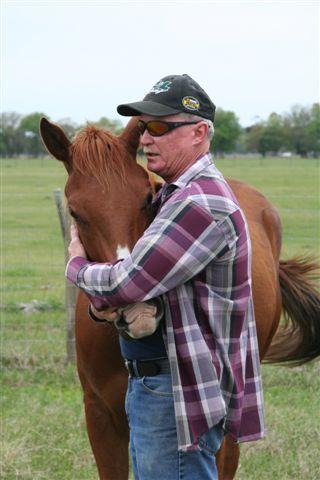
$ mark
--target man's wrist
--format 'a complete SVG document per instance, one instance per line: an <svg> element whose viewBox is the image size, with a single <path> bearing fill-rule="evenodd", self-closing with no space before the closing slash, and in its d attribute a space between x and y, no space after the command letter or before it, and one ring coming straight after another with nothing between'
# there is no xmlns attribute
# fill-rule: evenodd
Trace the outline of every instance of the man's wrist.
<svg viewBox="0 0 320 480"><path fill-rule="evenodd" d="M89 263L90 263L86 258L77 256L72 256L69 260L66 266L65 275L71 282L77 285L78 275L79 271L83 266L88 264Z"/></svg>

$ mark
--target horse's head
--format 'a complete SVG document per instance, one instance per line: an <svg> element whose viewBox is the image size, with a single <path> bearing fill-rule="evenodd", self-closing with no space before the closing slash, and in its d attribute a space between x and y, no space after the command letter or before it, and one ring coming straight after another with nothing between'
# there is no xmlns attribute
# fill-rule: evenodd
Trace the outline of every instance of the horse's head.
<svg viewBox="0 0 320 480"><path fill-rule="evenodd" d="M65 188L65 192L70 213L77 224L81 239L90 259L97 261L110 261L124 256L127 249L131 250L137 240L141 236L151 219L151 205L154 189L145 170L136 161L136 152L139 141L139 135L136 126L136 119L132 119L122 134L118 137L102 129L89 125L82 130L71 143L60 127L43 118L40 124L40 130L43 141L50 154L63 163L68 173L68 178Z"/></svg>

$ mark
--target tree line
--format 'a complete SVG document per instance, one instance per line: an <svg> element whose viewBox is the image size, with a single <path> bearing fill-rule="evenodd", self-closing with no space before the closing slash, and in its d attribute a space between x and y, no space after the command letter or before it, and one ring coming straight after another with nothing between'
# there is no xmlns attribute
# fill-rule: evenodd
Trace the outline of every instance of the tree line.
<svg viewBox="0 0 320 480"><path fill-rule="evenodd" d="M292 107L290 112L282 115L272 112L266 120L258 120L252 125L245 128L241 127L239 120L234 112L217 109L215 120L215 133L210 149L217 155L224 155L230 153L257 153L263 155L276 155L287 152L305 157L309 156L318 157L320 153L320 106L318 102L309 107L298 105ZM12 157L20 155L35 156L42 156L46 153L39 135L39 122L41 117L50 118L42 112L36 112L23 116L15 112L3 112L1 122L0 152L2 157ZM120 121L101 117L98 121L90 122L100 127L110 130L116 134L121 133L123 126ZM69 118L64 118L57 122L71 139L85 125L79 125Z"/></svg>

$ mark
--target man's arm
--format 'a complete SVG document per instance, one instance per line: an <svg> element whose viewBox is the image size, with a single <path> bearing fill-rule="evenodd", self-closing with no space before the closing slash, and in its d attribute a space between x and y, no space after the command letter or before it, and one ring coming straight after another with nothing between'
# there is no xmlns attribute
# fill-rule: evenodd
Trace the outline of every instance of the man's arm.
<svg viewBox="0 0 320 480"><path fill-rule="evenodd" d="M73 258L68 264L66 274L71 281L77 284L80 289L102 301L104 305L115 306L123 306L140 301L144 301L158 296L186 282L202 270L210 262L229 248L230 242L226 241L224 231L207 210L195 203L187 199L182 201L165 204L161 211L136 244L131 254L123 260L114 264L98 263L93 264L80 257ZM238 238L234 233L234 242Z"/></svg>

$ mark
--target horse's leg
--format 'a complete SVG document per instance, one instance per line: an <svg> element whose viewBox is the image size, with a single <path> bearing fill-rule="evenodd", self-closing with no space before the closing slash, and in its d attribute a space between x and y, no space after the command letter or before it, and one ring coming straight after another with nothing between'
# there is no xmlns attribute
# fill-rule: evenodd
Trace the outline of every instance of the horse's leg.
<svg viewBox="0 0 320 480"><path fill-rule="evenodd" d="M234 480L238 465L240 452L239 445L232 440L227 434L223 441L222 445L220 449L216 455L216 459L218 471L218 476L219 480Z"/></svg>
<svg viewBox="0 0 320 480"><path fill-rule="evenodd" d="M99 474L100 480L127 480L129 471L128 452L128 444L129 440L128 427L126 419L125 412L113 411L99 398L91 391L87 390L84 394L84 399L87 429L89 438L94 455ZM124 400L119 404L119 409L123 408Z"/></svg>
<svg viewBox="0 0 320 480"><path fill-rule="evenodd" d="M85 411L88 435L94 455L101 480L128 480L128 448L129 438L127 420L124 408L128 377L120 352L118 336L115 327L99 325L88 318L87 311L88 302L85 296L80 293L77 304L76 317L76 334L77 364L78 372L84 394Z"/></svg>

